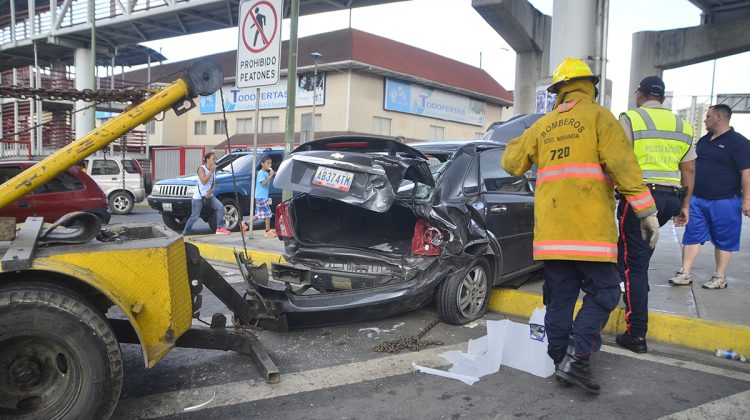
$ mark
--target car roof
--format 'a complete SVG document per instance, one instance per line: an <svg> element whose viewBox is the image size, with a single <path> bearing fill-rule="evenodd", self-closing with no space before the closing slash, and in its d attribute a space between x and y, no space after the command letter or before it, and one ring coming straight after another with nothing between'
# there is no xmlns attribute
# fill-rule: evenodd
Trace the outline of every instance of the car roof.
<svg viewBox="0 0 750 420"><path fill-rule="evenodd" d="M431 151L434 152L452 152L464 147L471 146L471 147L479 145L498 146L498 143L482 140L452 140L450 141L430 141L410 143L409 146L426 153Z"/></svg>

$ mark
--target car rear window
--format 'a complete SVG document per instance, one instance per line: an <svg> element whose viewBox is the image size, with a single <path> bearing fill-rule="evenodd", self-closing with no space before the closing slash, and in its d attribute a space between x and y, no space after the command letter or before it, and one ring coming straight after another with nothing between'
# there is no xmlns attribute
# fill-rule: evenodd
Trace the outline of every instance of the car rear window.
<svg viewBox="0 0 750 420"><path fill-rule="evenodd" d="M21 167L0 167L0 185L6 182L17 175L21 173Z"/></svg>
<svg viewBox="0 0 750 420"><path fill-rule="evenodd" d="M124 169L127 173L134 174L139 173L138 167L136 163L133 159L124 159L121 161Z"/></svg>
<svg viewBox="0 0 750 420"><path fill-rule="evenodd" d="M51 180L34 190L33 194L40 194L71 191L84 189L84 185L82 181L69 172L63 172Z"/></svg>

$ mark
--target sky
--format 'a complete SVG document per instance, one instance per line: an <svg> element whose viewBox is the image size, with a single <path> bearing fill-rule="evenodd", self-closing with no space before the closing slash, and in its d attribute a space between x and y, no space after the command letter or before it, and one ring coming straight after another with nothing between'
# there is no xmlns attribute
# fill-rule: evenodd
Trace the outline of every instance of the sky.
<svg viewBox="0 0 750 420"><path fill-rule="evenodd" d="M515 54L509 46L471 6L471 0L413 0L377 6L300 17L298 31L300 37L346 28L351 23L352 27L430 51L452 59L482 68L508 90L513 90L515 74ZM616 116L627 109L630 63L632 34L639 31L672 29L699 25L701 11L686 0L610 0L607 77L613 82L612 111ZM716 69L713 73L713 61L665 71L663 76L667 90L674 92L674 107L689 107L693 95L697 96L698 103L709 103L713 79L714 93L750 93L750 52L716 60ZM237 48L237 28L223 30L149 42L143 44L161 52L171 61L180 61ZM735 115L731 121L738 131L750 138L750 115ZM553 0L530 0L541 13L552 15ZM289 39L289 19L282 22L282 39ZM650 18L642 19L644 9L648 11Z"/></svg>

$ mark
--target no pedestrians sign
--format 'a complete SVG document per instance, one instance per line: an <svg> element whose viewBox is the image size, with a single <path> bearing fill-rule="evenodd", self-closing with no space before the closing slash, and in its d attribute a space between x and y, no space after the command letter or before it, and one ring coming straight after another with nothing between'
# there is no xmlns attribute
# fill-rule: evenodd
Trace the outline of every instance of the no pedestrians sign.
<svg viewBox="0 0 750 420"><path fill-rule="evenodd" d="M277 84L279 80L281 39L281 29L283 0L244 0L240 3L239 16L239 36L237 58L236 87L240 88L257 87Z"/></svg>

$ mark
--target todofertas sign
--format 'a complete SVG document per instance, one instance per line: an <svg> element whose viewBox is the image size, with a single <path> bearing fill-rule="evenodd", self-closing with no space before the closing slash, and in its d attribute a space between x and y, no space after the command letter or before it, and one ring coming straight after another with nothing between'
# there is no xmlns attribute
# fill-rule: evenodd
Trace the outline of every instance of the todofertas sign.
<svg viewBox="0 0 750 420"><path fill-rule="evenodd" d="M236 86L240 88L257 87L277 84L279 80L281 40L281 28L283 0L244 0L240 3L239 16Z"/></svg>

